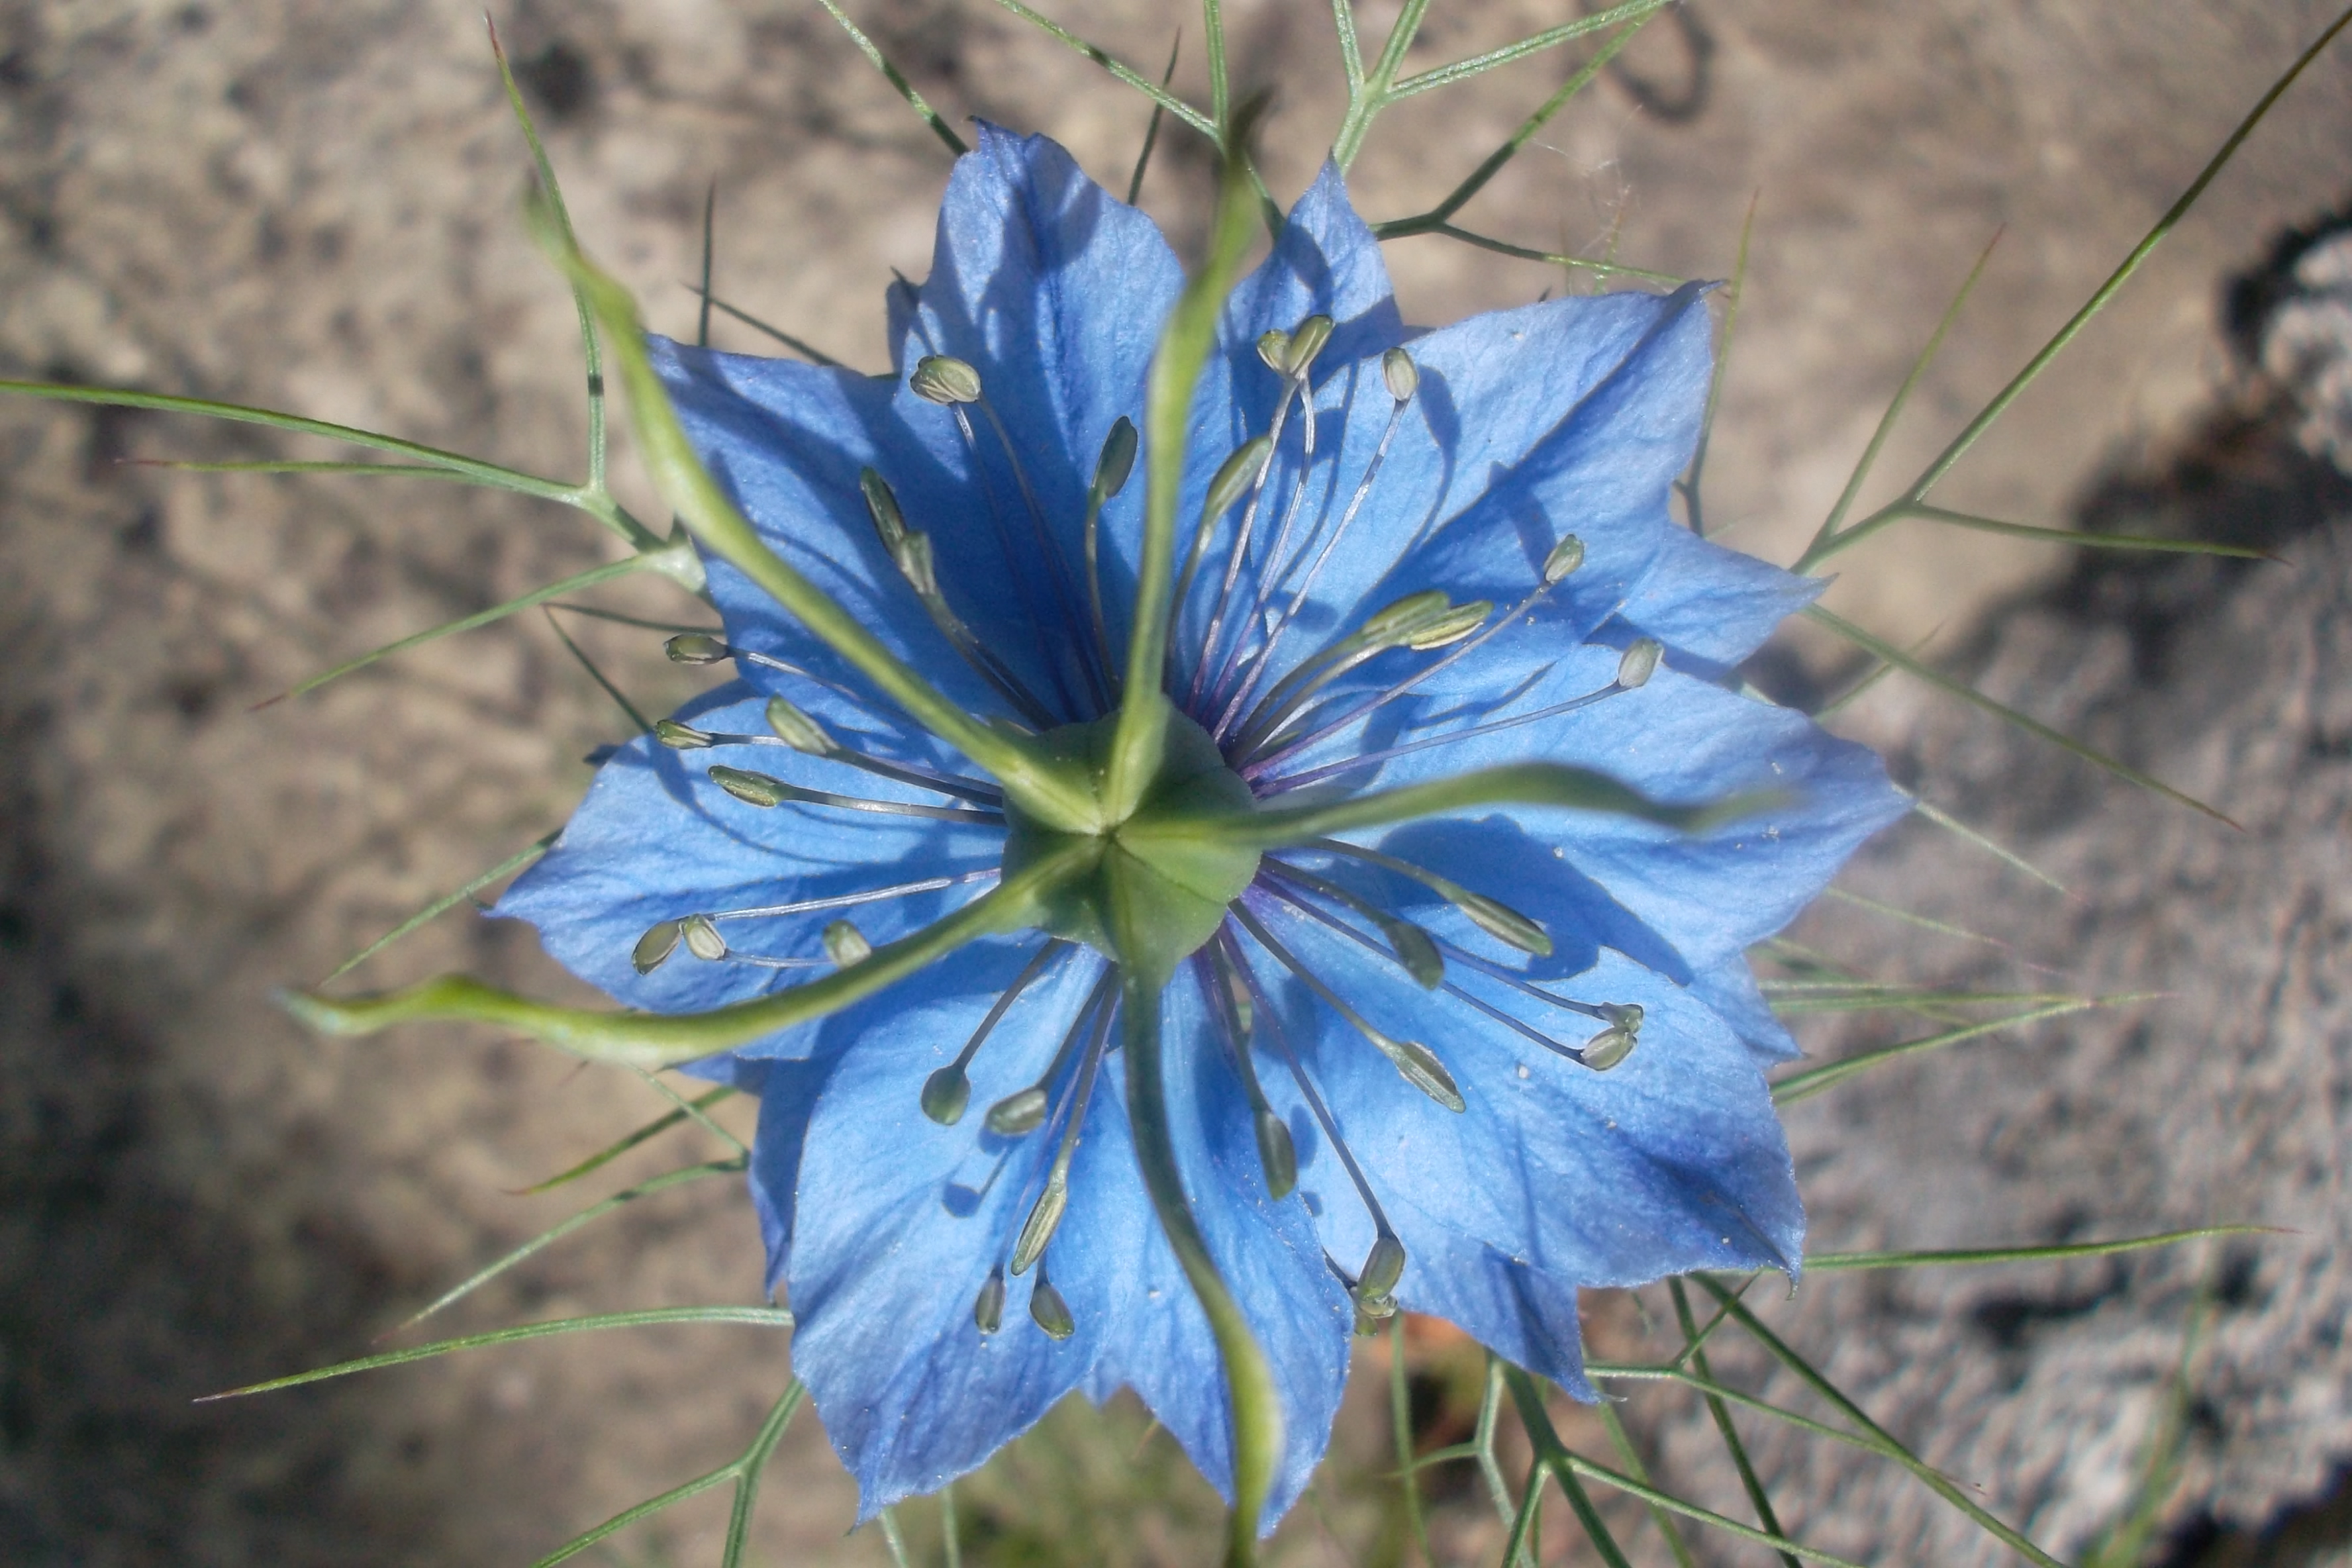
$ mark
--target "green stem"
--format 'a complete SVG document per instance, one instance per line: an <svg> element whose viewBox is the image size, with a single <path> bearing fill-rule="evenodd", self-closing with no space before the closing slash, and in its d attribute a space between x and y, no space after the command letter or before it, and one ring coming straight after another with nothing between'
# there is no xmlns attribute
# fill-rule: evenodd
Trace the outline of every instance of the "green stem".
<svg viewBox="0 0 2352 1568"><path fill-rule="evenodd" d="M1696 833L1750 814L1780 800L1779 796L1740 795L1701 807L1663 805L1598 772L1559 764L1530 763L1498 766L1329 804L1261 809L1251 813L1213 816L1171 816L1156 822L1130 824L1124 832L1132 838L1162 837L1263 849L1297 846L1334 834L1496 805L1536 805L1610 813Z"/></svg>
<svg viewBox="0 0 2352 1568"><path fill-rule="evenodd" d="M446 975L394 993L341 1001L299 994L281 994L280 1002L301 1021L324 1034L365 1035L400 1022L436 1020L482 1022L508 1027L586 1058L656 1069L710 1056L801 1023L825 1016L887 987L978 937L1017 931L1041 919L1048 895L1072 875L1091 868L1096 851L1092 843L1079 843L1034 861L962 909L919 931L875 949L869 957L824 977L778 994L697 1014L671 1015L567 1008L519 996L461 975Z"/></svg>
<svg viewBox="0 0 2352 1568"><path fill-rule="evenodd" d="M1003 784L1009 797L1040 825L1067 831L1088 831L1100 823L1085 779L1054 766L1012 735L962 711L841 606L773 552L719 486L695 454L650 359L635 301L625 287L594 267L553 224L544 206L533 204L533 225L551 254L589 300L612 342L644 460L664 498L699 542L739 569L864 675L923 729L958 749Z"/></svg>
<svg viewBox="0 0 2352 1568"><path fill-rule="evenodd" d="M1160 989L1126 967L1122 1007L1128 1106L1137 1158L1159 1221L1210 1324L1220 1352L1231 1404L1234 1502L1226 1568L1244 1568L1255 1562L1257 1528L1282 1448L1282 1415L1267 1361L1251 1332L1246 1318L1219 1274L1189 1206L1171 1140L1161 1064Z"/></svg>
<svg viewBox="0 0 2352 1568"><path fill-rule="evenodd" d="M1174 551L1192 410L1201 374L1214 345L1223 302L1237 279L1255 216L1254 196L1245 166L1245 142L1254 115L1245 110L1226 139L1217 211L1206 260L1184 289L1160 336L1150 373L1144 430L1146 477L1145 530L1121 706L1118 712L1102 793L1101 821L1116 825L1131 816L1160 769L1170 707L1163 693L1163 672L1173 612Z"/></svg>

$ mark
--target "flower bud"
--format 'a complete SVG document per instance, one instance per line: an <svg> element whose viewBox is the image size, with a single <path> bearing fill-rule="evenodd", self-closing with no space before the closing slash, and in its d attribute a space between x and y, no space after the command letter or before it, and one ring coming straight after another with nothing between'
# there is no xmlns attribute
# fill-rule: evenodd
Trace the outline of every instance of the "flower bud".
<svg viewBox="0 0 2352 1568"><path fill-rule="evenodd" d="M1656 639L1643 637L1637 638L1623 650L1616 678L1617 685L1626 689L1639 689L1649 680L1657 668L1663 655L1663 647Z"/></svg>
<svg viewBox="0 0 2352 1568"><path fill-rule="evenodd" d="M826 924L822 934L822 941L828 958L838 967L845 968L864 961L873 953L871 944L851 921L840 919Z"/></svg>
<svg viewBox="0 0 2352 1568"><path fill-rule="evenodd" d="M1268 1196L1277 1201L1286 1198L1297 1185L1297 1157L1295 1144L1286 1124L1270 1109L1261 1108L1255 1114L1255 1131Z"/></svg>
<svg viewBox="0 0 2352 1568"><path fill-rule="evenodd" d="M1093 483L1094 494L1104 500L1119 494L1129 478L1138 451L1139 437L1136 427L1124 415L1114 423L1102 448Z"/></svg>
<svg viewBox="0 0 2352 1568"><path fill-rule="evenodd" d="M919 396L940 405L978 403L982 392L979 372L967 362L946 355L929 355L920 359L909 378L909 388Z"/></svg>
<svg viewBox="0 0 2352 1568"><path fill-rule="evenodd" d="M1562 537L1549 552L1542 567L1542 577L1546 585L1556 584L1574 573L1583 563L1586 552L1584 543L1579 535L1569 534Z"/></svg>
<svg viewBox="0 0 2352 1568"><path fill-rule="evenodd" d="M921 1091L920 1105L927 1117L942 1126L952 1126L959 1121L969 1103L971 1086L968 1076L961 1067L951 1063L929 1075Z"/></svg>
<svg viewBox="0 0 2352 1568"><path fill-rule="evenodd" d="M682 931L682 923L675 919L656 922L642 935L632 951L632 964L638 973L646 975L657 968L670 957L679 943Z"/></svg>
<svg viewBox="0 0 2352 1568"><path fill-rule="evenodd" d="M715 962L724 959L729 952L727 942L709 915L698 913L686 917L677 923L686 947L694 957L706 962Z"/></svg>
<svg viewBox="0 0 2352 1568"><path fill-rule="evenodd" d="M1381 365L1383 379L1393 399L1400 404L1409 403L1416 394L1418 385L1418 369L1411 355L1402 347L1391 347L1383 353Z"/></svg>
<svg viewBox="0 0 2352 1568"><path fill-rule="evenodd" d="M801 752L820 757L831 755L836 748L834 739L821 724L786 699L772 696L766 706L765 715L772 731L789 746Z"/></svg>
<svg viewBox="0 0 2352 1568"><path fill-rule="evenodd" d="M663 745L675 750L706 749L714 744L709 734L677 721L667 718L656 722L655 734Z"/></svg>
<svg viewBox="0 0 2352 1568"><path fill-rule="evenodd" d="M687 665L707 665L730 658L730 650L725 643L707 634L689 633L671 637L664 644L667 656L672 662Z"/></svg>

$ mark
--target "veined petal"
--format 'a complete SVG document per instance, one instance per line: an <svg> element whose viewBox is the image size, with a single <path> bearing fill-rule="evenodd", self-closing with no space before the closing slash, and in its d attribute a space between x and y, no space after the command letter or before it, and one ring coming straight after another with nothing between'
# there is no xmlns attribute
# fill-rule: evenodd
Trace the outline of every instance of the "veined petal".
<svg viewBox="0 0 2352 1568"><path fill-rule="evenodd" d="M785 1277L797 1322L793 1353L837 1452L860 1484L860 1521L908 1493L934 1490L1034 1424L1061 1395L1083 1385L1104 1348L1139 1237L1134 1213L1091 1202L1074 1168L1074 1202L1048 1255L1053 1282L1070 1306L1076 1332L1055 1342L1028 1318L1036 1272L1008 1279L1002 1327L985 1335L974 1325L973 1299L1010 1250L1055 1148L1050 1129L1011 1141L986 1131L983 1108L1042 1074L1101 970L1098 962L1066 963L1024 993L971 1064L972 1110L952 1128L930 1122L919 1103L924 1078L954 1057L1034 945L998 941L973 945L924 973L928 994L913 1002L877 997L821 1025L830 1068L793 1173L760 1164L763 1179L794 1178L790 1217ZM1082 1153L1110 1128L1099 1085Z"/></svg>
<svg viewBox="0 0 2352 1568"><path fill-rule="evenodd" d="M810 970L699 960L682 948L647 974L631 962L637 942L656 921L844 899L879 889L962 878L951 885L877 900L718 922L732 953L808 963L825 957L818 934L830 921L848 917L876 944L912 932L986 890L1003 853L1003 828L793 803L763 809L735 799L708 776L713 763L766 773L804 787L864 797L944 805L948 799L778 745L730 745L681 752L640 736L605 763L554 848L514 883L494 912L532 922L552 957L625 1004L664 1013L702 1010L766 994L812 977ZM679 710L683 721L711 732L760 734L767 729L761 699L735 681ZM744 1048L752 1055L804 1054L812 1033L805 1026ZM808 704L843 723L842 739L873 738L847 729L856 710L820 692Z"/></svg>
<svg viewBox="0 0 2352 1568"><path fill-rule="evenodd" d="M1221 1275L1246 1312L1273 1373L1281 1406L1286 1445L1262 1523L1269 1531L1303 1491L1325 1449L1345 1385L1353 1314L1345 1292L1324 1263L1312 1221L1298 1203L1270 1199L1265 1189L1249 1103L1223 1042L1214 1036L1197 974L1188 968L1166 991L1163 1005L1171 1131L1191 1206ZM1098 1401L1123 1385L1134 1387L1198 1468L1231 1501L1231 1407L1208 1322L1163 1234L1147 1226L1139 1275L1124 1284L1119 1316L1089 1388ZM1150 1206L1130 1149L1090 1170L1083 1201L1148 1215ZM1115 1063L1123 1090L1124 1058Z"/></svg>
<svg viewBox="0 0 2352 1568"><path fill-rule="evenodd" d="M1685 528L1672 527L1660 535L1660 548L1649 572L1619 612L1621 618L1636 632L1653 637L1703 674L1725 673L1756 651L1782 620L1813 602L1828 586L1827 579L1796 575L1759 559L1703 540Z"/></svg>
<svg viewBox="0 0 2352 1568"><path fill-rule="evenodd" d="M1633 1285L1696 1268L1782 1267L1801 1257L1802 1220L1786 1144L1757 1060L1712 1010L1643 966L1605 950L1591 970L1551 987L1588 1003L1635 1004L1646 1010L1639 1045L1619 1067L1600 1074L1559 1057L1442 992L1423 991L1394 966L1327 928L1269 901L1265 917L1285 943L1380 1028L1431 1045L1459 1084L1466 1110L1453 1113L1412 1087L1349 1025L1285 980L1281 1004L1339 1125L1412 1258L1447 1256L1462 1239L1481 1244L1546 1276L1582 1285ZM1300 1147L1300 1180L1328 1247L1341 1259L1363 1256L1373 1233L1337 1161L1326 1150ZM1398 1300L1415 1306L1424 1282L1409 1261Z"/></svg>

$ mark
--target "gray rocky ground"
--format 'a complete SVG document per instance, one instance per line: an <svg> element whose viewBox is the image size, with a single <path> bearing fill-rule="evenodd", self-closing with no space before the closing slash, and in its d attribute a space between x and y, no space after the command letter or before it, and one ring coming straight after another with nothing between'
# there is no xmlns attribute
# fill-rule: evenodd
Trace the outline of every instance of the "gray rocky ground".
<svg viewBox="0 0 2352 1568"><path fill-rule="evenodd" d="M651 1089L495 1041L434 1033L343 1046L302 1037L266 1001L561 820L615 717L541 625L487 632L257 715L248 706L338 658L604 558L586 528L545 508L409 485L163 475L121 458L241 458L293 448L217 426L6 405L0 426L0 1559L31 1563L507 1563L730 1452L786 1374L782 1345L740 1330L692 1330L497 1353L241 1405L190 1407L194 1394L353 1352L445 1282L567 1210L506 1195L662 1108ZM1734 540L1786 559L1978 247L2008 226L1984 288L1886 461L1914 466L2065 316L2325 16L2316 5L1961 0L1900 7L1702 3L1664 26L1473 210L1491 230L1697 275L1727 272L1748 196L1759 193L1753 275L1709 492ZM2018 1232L2230 1215L2342 1227L2312 1054L2343 1035L2324 866L2327 754L2298 755L2284 722L2232 752L2222 721L2177 756L2163 742L2235 698L2342 737L2288 589L2260 578L2209 623L2145 587L2101 588L2007 621L1987 667L1997 689L2243 805L2252 835L2233 840L1899 701L1856 715L1950 793L2062 861L2084 901L2044 906L1932 837L1897 840L1860 875L1932 897L2047 964L2191 999L1916 1070L1800 1118L1832 1244L1978 1239L2004 1211ZM570 312L513 222L521 161L467 5L0 3L0 370L291 406L557 473L577 460ZM944 159L814 5L585 0L502 12L588 242L682 329L703 182L721 179L721 290L852 360L878 360L878 282L923 267ZM2090 1457L2053 1459L2049 1436L2144 1406L2196 1272L2183 1260L2074 1279L1820 1290L1847 1372L2062 1542L2104 1507L2122 1426ZM2352 185L2352 74L2332 60L2284 109L2121 304L1965 469L1951 503L2056 522L2106 464L2155 474L2225 379L2215 280ZM2340 1267L2312 1239L2255 1248L2210 1350L2214 1416L2180 1507L2252 1523L2322 1484L2342 1385L2277 1366L2323 1329ZM1116 179L1141 132L1135 100L975 0L882 0L852 7L947 110L1053 132ZM457 1324L756 1294L755 1237L740 1194L719 1183L649 1201L454 1315ZM2063 565L2002 542L1914 531L1847 574L1837 602L1884 628L1924 634ZM1560 78L1549 61L1402 112L1359 171L1370 211L1425 205ZM1274 183L1296 190L1333 117L1322 6L1233 3L1242 68L1285 83ZM781 1560L881 1562L812 1423L780 1458L761 1543ZM1410 315L1431 321L1560 286L1559 275L1416 239L1392 252ZM1826 1543L1862 1521L1894 1561L1933 1546L1902 1498L1775 1448ZM545 987L559 982L512 931L455 918L369 972L380 983L454 965ZM1558 4L1439 5L1421 57L1434 64L1558 18ZM1135 61L1160 60L1171 26L1155 9L1102 2L1055 10ZM1200 152L1176 134L1146 192L1182 239L1199 205ZM649 703L677 694L644 639L582 633ZM706 1509L614 1561L704 1561L723 1519ZM2141 689L2146 620L2180 623L2177 695ZM2060 1107L2109 1109L2133 1074L2159 1092L2109 1141ZM2221 651L2230 616L2274 629L2260 658ZM1872 951L1922 973L1966 970L1942 948ZM2342 557L2303 545L2305 584ZM1146 1530L1121 1545L1181 1561Z"/></svg>

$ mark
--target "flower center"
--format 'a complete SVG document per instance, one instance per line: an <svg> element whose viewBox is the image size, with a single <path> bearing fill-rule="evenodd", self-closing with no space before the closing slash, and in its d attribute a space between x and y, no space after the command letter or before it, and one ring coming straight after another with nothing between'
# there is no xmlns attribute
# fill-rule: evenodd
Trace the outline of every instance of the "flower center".
<svg viewBox="0 0 2352 1568"><path fill-rule="evenodd" d="M1249 886L1259 869L1259 852L1188 828L1210 818L1227 819L1254 809L1255 796L1201 725L1170 708L1160 766L1131 816L1097 834L1074 835L1041 826L1009 804L1004 872L1009 879L1035 861L1084 846L1090 849L1048 897L1038 926L1055 935L1087 944L1163 985L1181 961L1203 946L1223 921L1228 905ZM1100 784L1118 720L1108 718L1051 730L1036 739L1040 752Z"/></svg>

